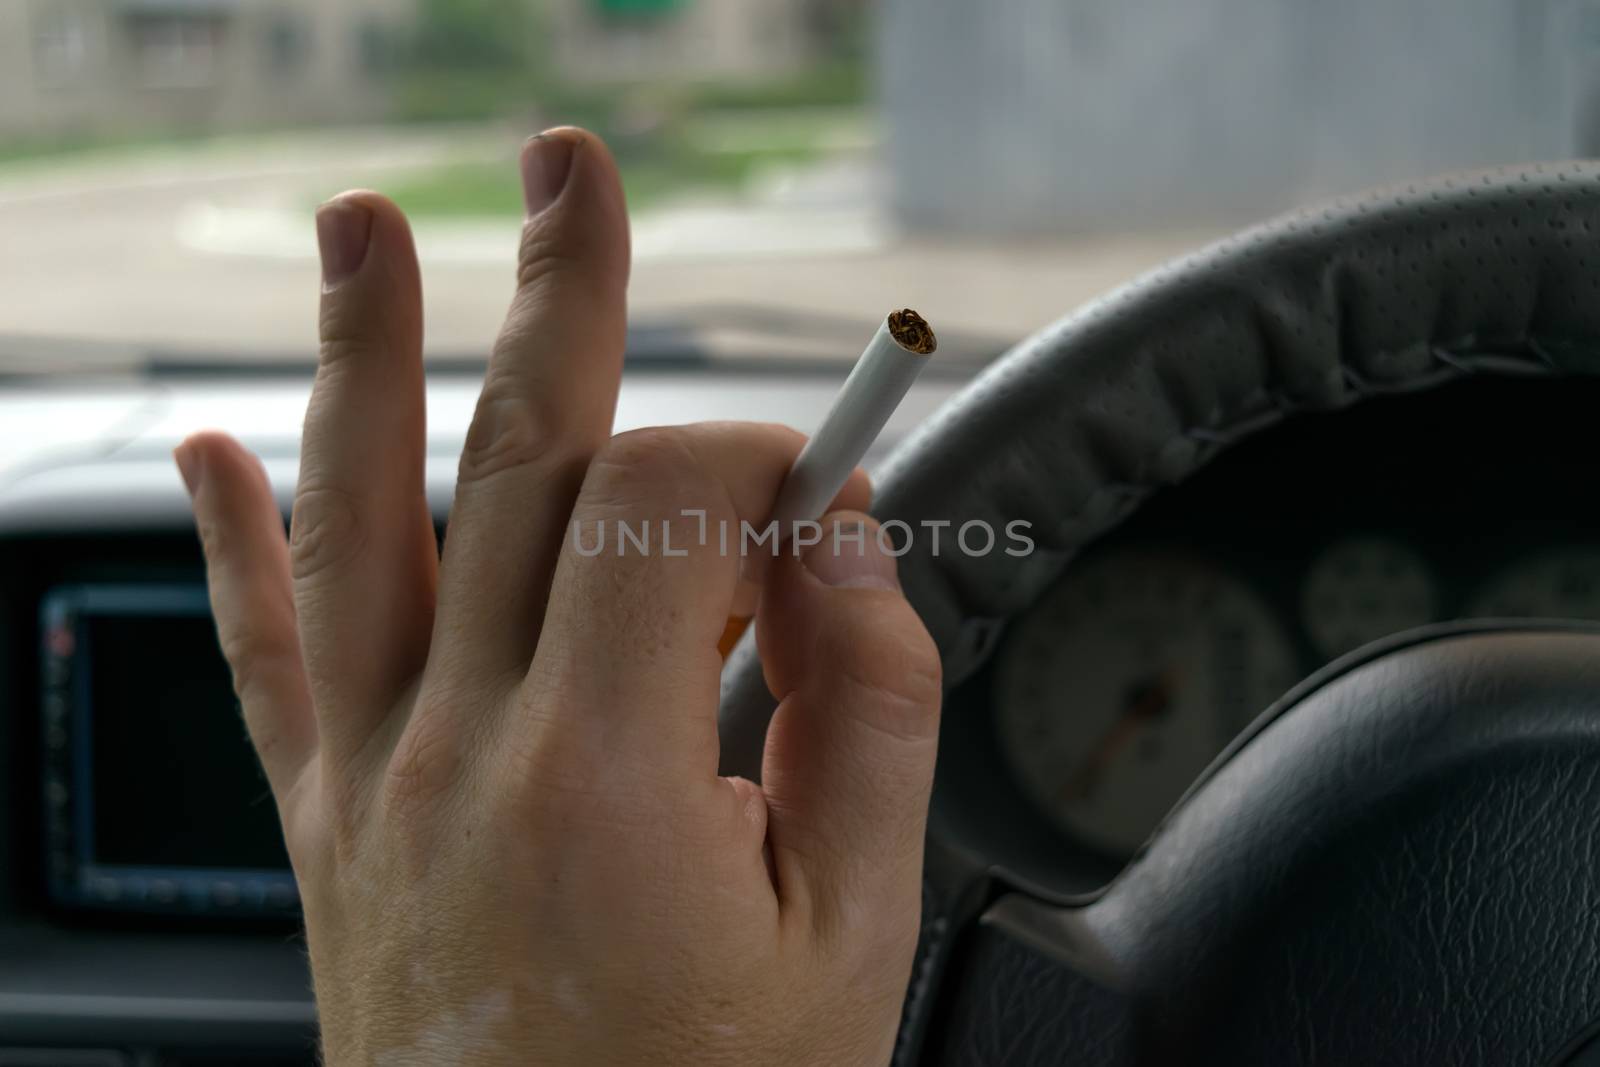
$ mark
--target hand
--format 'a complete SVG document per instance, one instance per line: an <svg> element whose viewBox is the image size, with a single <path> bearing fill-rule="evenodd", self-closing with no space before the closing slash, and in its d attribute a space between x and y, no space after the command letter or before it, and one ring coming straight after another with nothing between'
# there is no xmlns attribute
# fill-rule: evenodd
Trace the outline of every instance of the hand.
<svg viewBox="0 0 1600 1067"><path fill-rule="evenodd" d="M515 293L466 442L442 562L425 498L420 279L410 232L398 208L372 192L345 193L317 213L324 271L320 364L306 417L300 478L288 539L261 466L233 440L211 432L188 439L175 454L194 501L220 636L251 737L271 783L301 893L328 1064L884 1064L890 1053L917 932L923 834L936 745L940 682L938 655L869 532L864 553L829 540L767 572L757 631L768 682L782 702L768 737L762 785L717 776L718 642L739 577L738 554L697 540L699 521L762 524L803 438L779 427L722 423L610 435L624 343L628 234L620 183L609 152L590 134L562 128L530 141L522 158L528 204ZM669 526L675 556L578 552L568 520L591 545L598 524ZM836 507L863 508L870 489L858 471Z"/></svg>

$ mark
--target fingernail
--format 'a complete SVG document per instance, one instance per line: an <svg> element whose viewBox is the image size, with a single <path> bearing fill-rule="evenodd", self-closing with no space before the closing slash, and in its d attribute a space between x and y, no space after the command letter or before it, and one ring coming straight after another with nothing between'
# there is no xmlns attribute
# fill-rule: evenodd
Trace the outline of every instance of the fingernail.
<svg viewBox="0 0 1600 1067"><path fill-rule="evenodd" d="M531 218L548 208L558 197L566 184L571 168L575 143L568 135L547 131L532 138L525 144L521 157L521 170L527 215Z"/></svg>
<svg viewBox="0 0 1600 1067"><path fill-rule="evenodd" d="M830 586L899 589L896 558L884 551L885 545L881 542L879 527L872 523L843 521L833 522L823 522L824 533L820 543L807 549L803 557L804 566L823 583Z"/></svg>
<svg viewBox="0 0 1600 1067"><path fill-rule="evenodd" d="M192 498L197 491L203 472L203 459L200 452L187 444L182 444L173 451L175 461L188 492Z"/></svg>
<svg viewBox="0 0 1600 1067"><path fill-rule="evenodd" d="M324 288L331 288L343 282L359 270L366 256L371 236L372 216L369 210L357 203L335 200L323 205L315 214Z"/></svg>

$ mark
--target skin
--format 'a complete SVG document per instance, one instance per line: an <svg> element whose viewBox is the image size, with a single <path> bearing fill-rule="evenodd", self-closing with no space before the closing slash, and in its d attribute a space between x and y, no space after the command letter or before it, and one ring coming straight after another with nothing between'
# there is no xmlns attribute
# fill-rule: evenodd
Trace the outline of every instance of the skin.
<svg viewBox="0 0 1600 1067"><path fill-rule="evenodd" d="M762 524L803 437L785 428L731 423L611 433L625 329L628 223L615 164L598 138L563 128L530 141L522 158L529 203L514 293L460 462L444 552L438 552L424 495L420 274L407 221L391 202L371 192L344 193L318 210L323 244L320 363L304 427L301 474L287 538L262 467L237 442L217 432L189 438L175 454L188 485L207 562L213 609L250 735L273 789L304 907L326 1059L331 1064L876 1064L887 1062L916 942L925 822L941 701L939 658L865 519L870 488L859 470L835 502L843 518L869 529L864 555L826 540L762 571L758 639L769 687L782 702L768 736L762 784L717 776L718 642L741 576L737 555L696 544L697 521L680 510L706 508L709 522ZM578 554L568 521L668 524L688 555Z"/></svg>

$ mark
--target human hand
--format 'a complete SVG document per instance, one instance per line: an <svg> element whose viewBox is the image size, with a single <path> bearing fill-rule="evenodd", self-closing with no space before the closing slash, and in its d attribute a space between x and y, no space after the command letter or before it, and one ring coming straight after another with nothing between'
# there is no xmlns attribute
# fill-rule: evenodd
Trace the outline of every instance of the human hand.
<svg viewBox="0 0 1600 1067"><path fill-rule="evenodd" d="M610 435L624 340L629 236L616 166L597 138L566 128L530 141L522 162L528 205L514 296L465 445L442 562L425 498L420 276L404 216L375 193L346 193L318 211L324 270L321 359L305 423L301 472L289 538L260 465L232 439L208 432L186 440L175 455L192 494L221 641L251 736L272 786L301 894L328 1064L884 1064L891 1049L918 928L922 847L940 700L939 656L869 532L862 549L827 538L799 560L787 554L767 572L757 631L768 682L782 702L769 734L761 785L717 776L718 643L739 578L739 557L697 537L700 521L762 524L803 438L775 426L712 424ZM666 528L686 556L578 552L570 522L589 539L599 523ZM859 471L835 503L853 523L870 490Z"/></svg>

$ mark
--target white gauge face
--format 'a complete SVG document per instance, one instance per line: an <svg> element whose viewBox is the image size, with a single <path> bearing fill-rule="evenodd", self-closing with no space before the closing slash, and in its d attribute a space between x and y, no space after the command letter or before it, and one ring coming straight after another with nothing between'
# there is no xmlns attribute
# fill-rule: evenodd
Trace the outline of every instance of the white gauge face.
<svg viewBox="0 0 1600 1067"><path fill-rule="evenodd" d="M1395 541L1378 538L1340 540L1316 558L1308 574L1302 598L1302 610L1306 628L1319 652L1330 660L1376 640L1436 621L1439 599L1427 564L1415 550Z"/></svg>
<svg viewBox="0 0 1600 1067"><path fill-rule="evenodd" d="M1493 577L1472 598L1467 611L1468 617L1535 618L1600 620L1600 548L1575 548L1539 556L1514 564Z"/></svg>
<svg viewBox="0 0 1600 1067"><path fill-rule="evenodd" d="M1300 675L1292 647L1271 611L1245 586L1203 561L1153 552L1132 551L1103 557L1068 573L1052 592L1014 625L997 666L996 700L999 739L1025 790L1062 828L1087 843L1120 855L1134 852L1205 766L1235 734L1295 683Z"/></svg>

